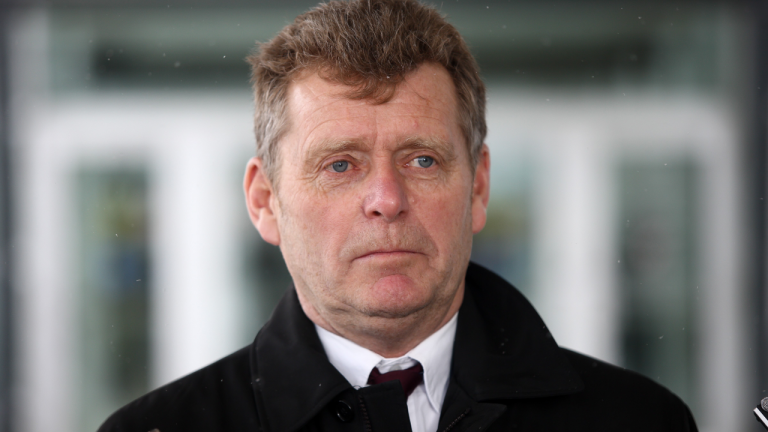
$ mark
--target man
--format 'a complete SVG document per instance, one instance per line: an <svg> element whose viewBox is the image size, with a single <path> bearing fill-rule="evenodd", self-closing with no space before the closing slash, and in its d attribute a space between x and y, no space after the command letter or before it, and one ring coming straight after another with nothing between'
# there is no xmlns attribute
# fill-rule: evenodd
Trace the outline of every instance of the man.
<svg viewBox="0 0 768 432"><path fill-rule="evenodd" d="M485 91L475 63L460 35L434 10L411 0L365 0L324 4L298 18L251 58L255 91L257 156L248 163L244 184L249 215L264 240L280 247L294 283L251 346L147 395L118 411L100 428L104 431L289 431L340 430L359 431L578 430L603 431L692 431L697 429L687 407L673 394L643 377L558 347L531 305L505 280L469 262L473 234L484 228L489 192L490 156L485 144Z"/></svg>

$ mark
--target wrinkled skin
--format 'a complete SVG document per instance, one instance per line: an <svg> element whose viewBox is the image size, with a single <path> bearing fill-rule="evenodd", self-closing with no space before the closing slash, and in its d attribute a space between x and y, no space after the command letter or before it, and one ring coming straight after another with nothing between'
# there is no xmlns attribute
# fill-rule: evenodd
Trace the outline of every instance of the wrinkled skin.
<svg viewBox="0 0 768 432"><path fill-rule="evenodd" d="M399 84L392 99L382 104L344 97L349 88L324 80L316 74L306 74L290 84L288 100L290 127L280 143L277 191L265 176L261 160L255 157L248 162L244 184L250 217L264 240L280 247L306 315L316 324L386 357L401 356L446 323L457 311L464 296L464 277L472 247L472 235L484 228L489 191L489 152L485 145L473 174L465 139L459 126L455 88L444 67L424 63Z"/></svg>

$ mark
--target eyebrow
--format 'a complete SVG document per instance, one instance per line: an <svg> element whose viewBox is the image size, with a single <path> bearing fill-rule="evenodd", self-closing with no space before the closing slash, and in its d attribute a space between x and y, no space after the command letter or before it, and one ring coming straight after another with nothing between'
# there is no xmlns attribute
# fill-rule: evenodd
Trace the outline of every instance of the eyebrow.
<svg viewBox="0 0 768 432"><path fill-rule="evenodd" d="M333 154L354 151L369 151L372 146L364 141L352 139L346 140L337 140L329 139L321 142L315 146L309 153L304 163L304 168L312 171L319 161ZM444 140L433 137L413 136L405 139L397 146L397 150L411 149L413 150L422 149L435 151L442 155L446 161L451 161L455 160L457 156L452 145Z"/></svg>
<svg viewBox="0 0 768 432"><path fill-rule="evenodd" d="M304 164L305 169L313 169L317 163L319 161L332 154L351 151L363 151L367 150L371 147L363 141L351 139L352 140L325 140L314 146L314 148L310 150Z"/></svg>
<svg viewBox="0 0 768 432"><path fill-rule="evenodd" d="M437 151L439 153L448 161L454 160L457 156L452 145L449 143L441 139L433 137L427 137L413 136L415 137L410 137L404 140L402 145L398 146L399 148L406 149L425 149Z"/></svg>

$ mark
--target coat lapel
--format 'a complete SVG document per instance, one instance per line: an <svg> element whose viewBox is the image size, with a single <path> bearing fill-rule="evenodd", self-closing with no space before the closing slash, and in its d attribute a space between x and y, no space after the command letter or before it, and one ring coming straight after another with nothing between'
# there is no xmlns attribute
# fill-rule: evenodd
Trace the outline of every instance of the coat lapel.
<svg viewBox="0 0 768 432"><path fill-rule="evenodd" d="M449 385L443 405L437 432L456 432L466 430L485 430L506 411L506 406L503 404L484 402L478 402L469 397L465 391L452 380Z"/></svg>

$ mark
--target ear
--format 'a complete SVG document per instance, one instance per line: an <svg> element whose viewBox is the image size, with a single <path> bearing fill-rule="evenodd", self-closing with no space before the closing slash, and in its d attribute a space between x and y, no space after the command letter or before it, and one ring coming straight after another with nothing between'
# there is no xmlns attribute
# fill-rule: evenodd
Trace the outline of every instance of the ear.
<svg viewBox="0 0 768 432"><path fill-rule="evenodd" d="M276 196L270 181L266 177L263 167L263 161L259 158L255 157L250 159L247 165L244 180L244 188L246 204L251 221L265 241L275 246L279 245L280 239L276 215L274 206L276 206Z"/></svg>
<svg viewBox="0 0 768 432"><path fill-rule="evenodd" d="M490 158L488 146L483 144L479 157L475 172L472 195L472 231L475 235L484 228L487 218L487 208L489 199L490 185Z"/></svg>

